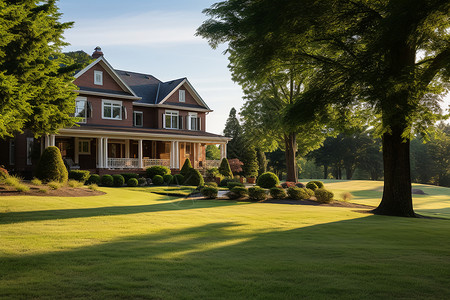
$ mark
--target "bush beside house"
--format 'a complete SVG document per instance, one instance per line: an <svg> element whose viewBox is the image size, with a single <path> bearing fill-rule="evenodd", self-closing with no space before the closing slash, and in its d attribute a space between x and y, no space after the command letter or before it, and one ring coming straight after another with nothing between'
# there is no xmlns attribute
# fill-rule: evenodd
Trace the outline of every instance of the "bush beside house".
<svg viewBox="0 0 450 300"><path fill-rule="evenodd" d="M61 156L60 150L55 146L50 146L45 149L41 157L37 166L36 173L36 177L44 182L56 181L59 182L67 182L68 178L68 173Z"/></svg>

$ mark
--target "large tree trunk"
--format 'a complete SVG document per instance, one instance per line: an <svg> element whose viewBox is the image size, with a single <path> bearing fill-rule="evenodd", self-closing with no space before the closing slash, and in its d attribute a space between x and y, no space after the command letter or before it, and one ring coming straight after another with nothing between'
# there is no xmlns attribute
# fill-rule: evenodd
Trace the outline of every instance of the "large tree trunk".
<svg viewBox="0 0 450 300"><path fill-rule="evenodd" d="M328 165L324 165L324 174L323 178L326 179L328 178Z"/></svg>
<svg viewBox="0 0 450 300"><path fill-rule="evenodd" d="M285 148L286 168L287 172L286 181L297 182L298 178L296 160L297 145L296 142L296 135L295 133L291 133L287 135L284 135L285 144Z"/></svg>
<svg viewBox="0 0 450 300"><path fill-rule="evenodd" d="M416 216L413 209L412 200L410 169L410 140L404 142L401 135L403 131L400 126L392 127L392 134L386 133L383 136L383 151L384 173L384 183L383 196L380 204L373 212L377 214L397 216L412 217Z"/></svg>

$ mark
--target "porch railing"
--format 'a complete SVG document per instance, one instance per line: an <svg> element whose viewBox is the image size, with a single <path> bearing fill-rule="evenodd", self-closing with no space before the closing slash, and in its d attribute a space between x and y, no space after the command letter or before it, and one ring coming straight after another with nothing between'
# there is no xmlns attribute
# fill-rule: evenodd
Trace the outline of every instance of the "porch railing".
<svg viewBox="0 0 450 300"><path fill-rule="evenodd" d="M144 168L158 165L165 166L169 167L170 165L170 160L168 159L143 159L143 166Z"/></svg>
<svg viewBox="0 0 450 300"><path fill-rule="evenodd" d="M139 160L135 158L108 158L108 168L115 169L135 169L139 167Z"/></svg>

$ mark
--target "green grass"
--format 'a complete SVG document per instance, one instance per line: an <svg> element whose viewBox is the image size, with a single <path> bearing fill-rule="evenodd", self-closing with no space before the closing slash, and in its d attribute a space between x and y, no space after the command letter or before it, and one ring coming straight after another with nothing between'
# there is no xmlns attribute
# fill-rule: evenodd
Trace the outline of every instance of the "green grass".
<svg viewBox="0 0 450 300"><path fill-rule="evenodd" d="M368 215L346 208L204 200L192 200L148 193L148 189L124 188L101 188L107 195L88 197L0 197L0 298L43 299L77 298L82 299L140 298L151 299L231 299L296 299L303 298L318 299L341 298L345 299L416 298L449 299L450 293L450 221L443 219L410 219ZM360 196L356 195L354 201L361 201Z"/></svg>

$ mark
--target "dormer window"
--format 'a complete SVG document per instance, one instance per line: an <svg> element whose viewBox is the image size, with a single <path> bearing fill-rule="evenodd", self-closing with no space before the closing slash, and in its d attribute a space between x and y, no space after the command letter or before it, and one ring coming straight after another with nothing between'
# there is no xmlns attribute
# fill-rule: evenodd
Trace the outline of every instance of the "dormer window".
<svg viewBox="0 0 450 300"><path fill-rule="evenodd" d="M103 85L103 73L104 72L95 70L94 73L94 84L97 85Z"/></svg>
<svg viewBox="0 0 450 300"><path fill-rule="evenodd" d="M179 90L179 102L185 102L185 90Z"/></svg>

